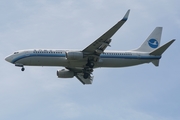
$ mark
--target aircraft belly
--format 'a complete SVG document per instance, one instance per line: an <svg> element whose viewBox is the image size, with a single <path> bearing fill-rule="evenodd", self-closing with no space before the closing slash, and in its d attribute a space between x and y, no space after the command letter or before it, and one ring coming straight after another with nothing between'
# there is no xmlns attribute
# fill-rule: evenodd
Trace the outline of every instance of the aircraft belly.
<svg viewBox="0 0 180 120"><path fill-rule="evenodd" d="M75 61L68 61L68 67L84 67L87 63L87 61L85 60L77 60Z"/></svg>
<svg viewBox="0 0 180 120"><path fill-rule="evenodd" d="M63 57L39 57L35 56L37 57L31 57L30 60L30 64L28 65L42 66L67 66L67 64L68 64L66 59Z"/></svg>
<svg viewBox="0 0 180 120"><path fill-rule="evenodd" d="M149 63L150 61L151 60L139 59L122 59L124 58L119 59L115 58L116 59L111 58L111 59L106 58L102 60L104 62L100 64L97 64L97 67L123 67L136 65L145 63Z"/></svg>

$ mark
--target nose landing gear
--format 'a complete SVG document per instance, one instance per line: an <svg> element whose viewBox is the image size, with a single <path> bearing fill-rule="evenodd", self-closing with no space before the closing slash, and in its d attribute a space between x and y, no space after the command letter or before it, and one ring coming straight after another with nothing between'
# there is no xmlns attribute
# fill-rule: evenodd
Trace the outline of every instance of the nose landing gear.
<svg viewBox="0 0 180 120"><path fill-rule="evenodd" d="M26 70L25 69L23 64L20 64L16 63L15 66L20 67L22 67L21 70L22 71Z"/></svg>
<svg viewBox="0 0 180 120"><path fill-rule="evenodd" d="M23 67L22 66L21 71L24 71L26 69Z"/></svg>

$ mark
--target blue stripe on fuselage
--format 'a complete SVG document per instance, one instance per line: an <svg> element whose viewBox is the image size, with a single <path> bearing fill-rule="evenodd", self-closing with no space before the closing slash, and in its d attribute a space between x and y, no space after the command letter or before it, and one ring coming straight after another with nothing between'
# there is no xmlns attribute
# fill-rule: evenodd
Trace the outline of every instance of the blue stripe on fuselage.
<svg viewBox="0 0 180 120"><path fill-rule="evenodd" d="M130 59L159 59L162 57L160 56L140 56L126 55L101 55L100 58L117 58Z"/></svg>
<svg viewBox="0 0 180 120"><path fill-rule="evenodd" d="M126 55L100 55L100 58L115 58L130 59L159 59L162 57L160 56L140 56ZM29 57L65 57L65 54L55 54L57 53L51 54L47 54L41 53L43 54L39 53L37 54L27 54L19 56L12 60L12 63L14 63L18 61L19 60Z"/></svg>
<svg viewBox="0 0 180 120"><path fill-rule="evenodd" d="M51 54L47 54L41 53L43 54L39 53L41 54L37 53L39 54L27 54L19 56L11 61L13 62L11 63L14 63L18 61L19 60L29 57L65 57L65 54L55 54L57 53Z"/></svg>

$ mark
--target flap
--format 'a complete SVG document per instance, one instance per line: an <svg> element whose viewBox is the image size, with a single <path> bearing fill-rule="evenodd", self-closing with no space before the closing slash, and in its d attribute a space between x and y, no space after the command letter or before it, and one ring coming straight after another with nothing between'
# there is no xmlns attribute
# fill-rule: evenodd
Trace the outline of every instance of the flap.
<svg viewBox="0 0 180 120"><path fill-rule="evenodd" d="M85 85L86 84L92 84L94 76L91 76L90 74L89 78L85 79L83 76L85 74L81 73L77 73L76 78L77 76L78 81L79 79L81 83Z"/></svg>

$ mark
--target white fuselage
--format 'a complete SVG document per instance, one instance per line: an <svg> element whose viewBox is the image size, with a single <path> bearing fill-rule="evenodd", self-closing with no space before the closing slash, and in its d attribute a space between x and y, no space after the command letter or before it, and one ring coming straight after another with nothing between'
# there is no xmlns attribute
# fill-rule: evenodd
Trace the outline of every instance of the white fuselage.
<svg viewBox="0 0 180 120"><path fill-rule="evenodd" d="M75 67L84 67L87 62L87 60L86 59L72 60L68 60L66 57L66 52L70 51L68 50L49 50L51 49L45 50L35 50L32 49L28 50L24 50L16 52L13 54L7 57L6 58L7 61L16 65L17 66L61 66L70 68ZM140 64L147 63L157 60L161 58L161 56L157 56L149 55L150 54L146 52L128 51L106 51L100 55L99 59L95 64L94 68L101 67L123 67L136 65Z"/></svg>
<svg viewBox="0 0 180 120"><path fill-rule="evenodd" d="M128 10L122 19L118 22L106 32L93 42L85 48L81 50L69 50L51 49L53 50L47 49L33 49L17 51L5 58L6 61L12 63L16 66L22 67L21 70L23 71L25 70L24 66L61 66L67 69L57 70L57 74L58 78L73 78L74 76L84 84L92 84L93 78L94 78L92 74L94 68L103 67L123 67L132 66L152 62L155 66L159 66L159 60L164 51L176 40L172 40L162 46L160 46L161 35L162 31L162 27L156 27L154 30L144 42L140 47L135 50L127 51L105 51L108 46L110 46L112 36L116 33L121 26L127 21L129 14L130 10Z"/></svg>

